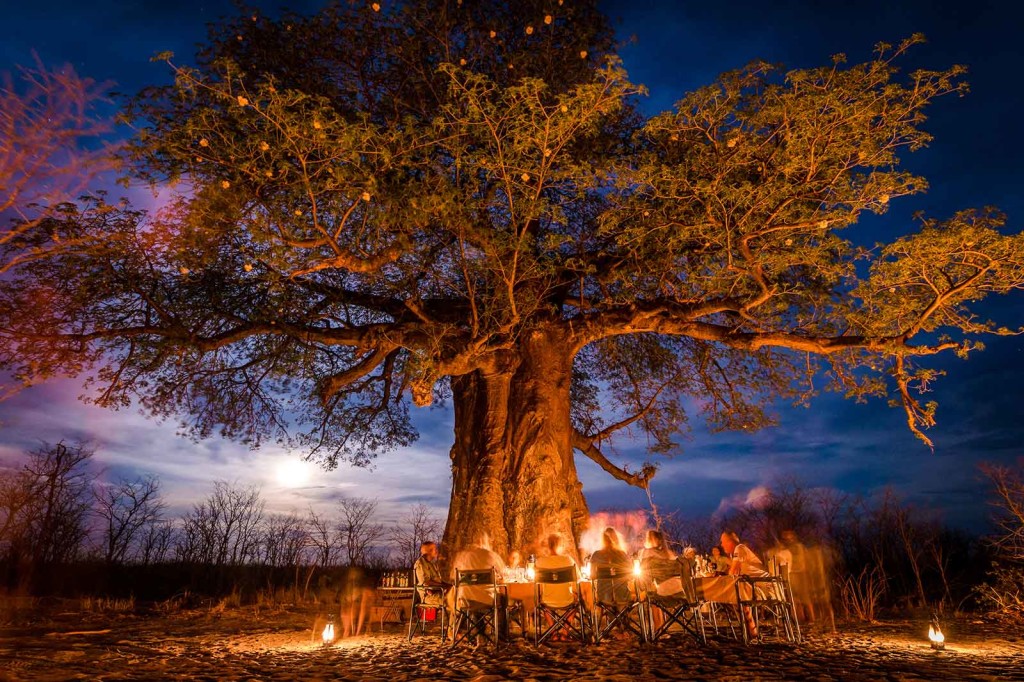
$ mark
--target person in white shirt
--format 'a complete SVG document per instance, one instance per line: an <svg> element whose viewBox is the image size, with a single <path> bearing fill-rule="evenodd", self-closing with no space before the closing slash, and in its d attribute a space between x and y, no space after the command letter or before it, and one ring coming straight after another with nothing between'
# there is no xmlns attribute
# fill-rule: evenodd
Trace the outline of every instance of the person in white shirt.
<svg viewBox="0 0 1024 682"><path fill-rule="evenodd" d="M727 555L731 556L731 563L728 575L737 576L743 575L755 577L765 577L769 575L762 561L748 546L741 543L737 533L730 531L726 531L721 534L720 542ZM752 638L757 637L757 629L749 608L744 606L743 611L748 636Z"/></svg>
<svg viewBox="0 0 1024 682"><path fill-rule="evenodd" d="M493 587L470 585L459 585L457 595L454 589L449 591L449 607L452 614L452 637L456 635L454 631L456 607L476 610L485 609L497 600L496 627L503 638L507 636L507 625L504 619L505 609L504 594L496 593ZM485 537L477 544L466 548L457 553L452 565L452 582L455 582L456 571L494 569L496 578L500 583L506 565L501 557L490 549L489 540ZM483 642L482 634L478 634L476 642L479 646Z"/></svg>

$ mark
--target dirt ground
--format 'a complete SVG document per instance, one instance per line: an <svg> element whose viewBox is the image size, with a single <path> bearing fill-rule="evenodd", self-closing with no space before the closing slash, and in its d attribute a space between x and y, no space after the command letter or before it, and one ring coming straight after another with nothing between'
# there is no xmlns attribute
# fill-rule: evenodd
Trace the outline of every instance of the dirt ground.
<svg viewBox="0 0 1024 682"><path fill-rule="evenodd" d="M893 621L872 625L843 625L838 633L810 632L802 645L768 643L747 647L724 636L712 638L705 647L682 635L644 647L630 640L607 641L596 647L560 642L538 648L520 639L499 648L461 646L453 651L433 633L408 642L396 625L379 632L376 623L369 635L341 640L326 649L318 640L324 617L309 609L200 609L170 613L84 613L58 608L22 613L0 624L0 680L210 680L247 682L257 680L385 680L392 682L441 679L494 680L715 680L719 682L762 680L1024 680L1024 632L979 620L959 619L945 623L948 638L946 651L934 652L925 639L927 622Z"/></svg>

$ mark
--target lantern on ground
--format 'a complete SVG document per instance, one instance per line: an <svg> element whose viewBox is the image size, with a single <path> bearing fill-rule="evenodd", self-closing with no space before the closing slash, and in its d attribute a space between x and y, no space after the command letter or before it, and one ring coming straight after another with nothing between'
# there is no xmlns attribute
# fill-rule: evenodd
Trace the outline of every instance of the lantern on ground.
<svg viewBox="0 0 1024 682"><path fill-rule="evenodd" d="M938 622L937 616L933 616L929 626L928 638L933 649L939 651L944 650L945 644L945 638Z"/></svg>
<svg viewBox="0 0 1024 682"><path fill-rule="evenodd" d="M322 633L323 646L327 647L331 645L335 638L335 629L332 615L329 615Z"/></svg>

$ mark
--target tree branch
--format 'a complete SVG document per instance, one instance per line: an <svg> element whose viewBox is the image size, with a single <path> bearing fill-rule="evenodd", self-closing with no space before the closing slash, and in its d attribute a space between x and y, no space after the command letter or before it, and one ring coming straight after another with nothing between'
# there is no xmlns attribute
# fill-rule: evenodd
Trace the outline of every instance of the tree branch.
<svg viewBox="0 0 1024 682"><path fill-rule="evenodd" d="M644 464L640 472L634 473L623 467L615 466L597 447L593 438L583 435L574 429L572 436L572 446L598 464L604 470L615 478L635 487L646 489L656 472L657 467L651 464Z"/></svg>

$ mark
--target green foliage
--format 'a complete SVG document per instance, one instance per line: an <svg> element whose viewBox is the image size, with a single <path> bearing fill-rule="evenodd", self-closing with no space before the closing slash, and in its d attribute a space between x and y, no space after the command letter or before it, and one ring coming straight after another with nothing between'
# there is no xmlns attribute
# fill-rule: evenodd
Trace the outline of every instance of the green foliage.
<svg viewBox="0 0 1024 682"><path fill-rule="evenodd" d="M378 12L362 5L335 5L314 16L244 16L215 29L196 66L174 66L175 85L141 92L126 114L137 130L124 159L133 178L179 186L175 200L152 217L99 203L55 217L39 230L100 238L86 247L20 268L0 284L1 367L28 381L94 367L103 405L127 405L134 395L154 414L182 416L199 437L216 431L257 444L267 437L297 438L332 464L342 457L360 463L412 439L407 398L424 405L447 389L446 378L478 371L509 373L519 364L527 336L543 335L564 357L575 357L573 424L582 437L599 445L626 428L648 433L653 451L668 452L692 413L702 413L714 429L753 429L772 422L765 405L779 396L806 401L823 357L835 387L855 398L893 394L903 403L914 431L933 423L934 405L918 405L913 396L936 376L911 360L949 349L964 354L978 346L967 335L1003 331L973 318L968 304L990 293L1022 288L1022 237L1003 235L998 213L965 211L946 221L925 220L922 231L867 253L842 236L865 212L884 213L893 199L925 190L927 181L899 168L899 155L927 145L923 111L937 96L965 92L962 67L900 75L895 65L918 36L864 64L789 71L755 63L683 98L673 110L643 121L633 105L644 89L631 83L612 49L611 30L591 1L559 5L481 0L454 4L421 1Z"/></svg>

